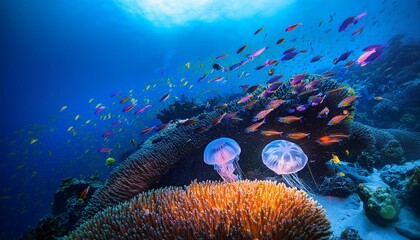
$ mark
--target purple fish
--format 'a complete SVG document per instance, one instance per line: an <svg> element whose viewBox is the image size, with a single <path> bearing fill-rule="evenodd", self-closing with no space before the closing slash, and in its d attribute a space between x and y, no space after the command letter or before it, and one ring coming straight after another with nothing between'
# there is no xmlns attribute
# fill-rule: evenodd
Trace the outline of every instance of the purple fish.
<svg viewBox="0 0 420 240"><path fill-rule="evenodd" d="M318 61L324 56L320 55L318 55L314 57L310 60L310 63L313 63Z"/></svg>
<svg viewBox="0 0 420 240"><path fill-rule="evenodd" d="M299 92L303 89L305 88L305 83L303 82L298 83L300 84L295 85L293 90L295 90L293 91L297 93Z"/></svg>
<svg viewBox="0 0 420 240"><path fill-rule="evenodd" d="M98 107L94 113L96 115L98 115L104 108L105 110L105 106L100 106L99 109Z"/></svg>
<svg viewBox="0 0 420 240"><path fill-rule="evenodd" d="M267 48L268 50L268 47L264 47L260 49L255 51L255 52L247 56L251 61L256 57L263 53Z"/></svg>
<svg viewBox="0 0 420 240"><path fill-rule="evenodd" d="M366 51L376 50L374 51L383 50L385 47L385 45L379 44L373 44L375 45L371 45L366 47L361 51L368 52Z"/></svg>
<svg viewBox="0 0 420 240"><path fill-rule="evenodd" d="M266 83L267 84L271 84L278 81L279 79L283 77L283 75L277 75L269 79Z"/></svg>
<svg viewBox="0 0 420 240"><path fill-rule="evenodd" d="M278 89L282 84L282 82L276 82L274 83L267 88L267 91L270 92L274 92L278 90Z"/></svg>
<svg viewBox="0 0 420 240"><path fill-rule="evenodd" d="M297 111L301 112L305 110L309 107L309 104L302 104L304 105L300 105L297 107L296 108Z"/></svg>
<svg viewBox="0 0 420 240"><path fill-rule="evenodd" d="M294 76L290 83L291 85L295 85L300 83L307 75L308 74L304 73L302 74L298 74Z"/></svg>
<svg viewBox="0 0 420 240"><path fill-rule="evenodd" d="M342 53L339 58L334 59L333 63L336 64L341 61L345 61L353 51L347 51L343 53Z"/></svg>
<svg viewBox="0 0 420 240"><path fill-rule="evenodd" d="M114 97L120 94L121 92L122 91L118 91L114 92L112 95L111 93L111 97Z"/></svg>
<svg viewBox="0 0 420 240"><path fill-rule="evenodd" d="M283 61L285 61L293 59L298 53L301 53L299 52L292 52L287 54L282 58L280 59Z"/></svg>
<svg viewBox="0 0 420 240"><path fill-rule="evenodd" d="M205 79L208 74L209 73L204 73L204 75L203 76L199 78L197 82L201 82Z"/></svg>
<svg viewBox="0 0 420 240"><path fill-rule="evenodd" d="M343 21L339 28L338 32L341 32L347 29L349 26L349 24L350 26L353 22L354 24L355 18L356 17L353 16L349 17Z"/></svg>
<svg viewBox="0 0 420 240"><path fill-rule="evenodd" d="M324 98L321 94L314 96L310 98L311 106L315 106L321 104L323 102Z"/></svg>
<svg viewBox="0 0 420 240"><path fill-rule="evenodd" d="M113 131L108 131L104 133L103 132L102 137L106 137L112 135L113 133Z"/></svg>
<svg viewBox="0 0 420 240"><path fill-rule="evenodd" d="M244 65L248 62L248 60L244 60L240 62L233 65L224 69L226 70L224 71L228 72L232 70L235 70Z"/></svg>
<svg viewBox="0 0 420 240"><path fill-rule="evenodd" d="M355 17L354 22L354 24L357 24L359 20L363 17L367 15L367 11L364 11L364 12Z"/></svg>
<svg viewBox="0 0 420 240"><path fill-rule="evenodd" d="M149 104L145 106L134 112L135 115L137 115L143 112L147 109L151 107L152 105Z"/></svg>
<svg viewBox="0 0 420 240"><path fill-rule="evenodd" d="M284 55L288 54L295 51L297 49L293 47L291 48L290 48L284 51L283 54Z"/></svg>

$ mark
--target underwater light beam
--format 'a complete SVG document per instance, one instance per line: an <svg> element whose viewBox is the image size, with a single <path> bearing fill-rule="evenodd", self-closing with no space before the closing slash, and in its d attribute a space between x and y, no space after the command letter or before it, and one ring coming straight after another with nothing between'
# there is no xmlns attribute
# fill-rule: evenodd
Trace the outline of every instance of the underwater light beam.
<svg viewBox="0 0 420 240"><path fill-rule="evenodd" d="M139 15L150 21L157 26L170 27L178 25L186 25L193 21L199 21L212 22L221 19L237 19L248 18L256 15L263 16L270 16L294 2L296 0L262 0L258 1L252 0L231 0L228 4L215 0L116 0L124 8L135 15Z"/></svg>

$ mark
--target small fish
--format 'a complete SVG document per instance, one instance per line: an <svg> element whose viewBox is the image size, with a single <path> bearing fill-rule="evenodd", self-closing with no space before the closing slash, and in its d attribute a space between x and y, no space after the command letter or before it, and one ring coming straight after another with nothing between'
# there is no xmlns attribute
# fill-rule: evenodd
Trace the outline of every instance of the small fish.
<svg viewBox="0 0 420 240"><path fill-rule="evenodd" d="M203 132L207 130L207 127L205 126L202 126L198 127L194 129L193 128L194 133L197 133L195 134Z"/></svg>
<svg viewBox="0 0 420 240"><path fill-rule="evenodd" d="M94 113L96 115L97 115L105 109L105 106L100 106L99 109L98 107Z"/></svg>
<svg viewBox="0 0 420 240"><path fill-rule="evenodd" d="M229 106L227 105L229 104L225 103L221 105L219 105L214 107L214 109L223 109Z"/></svg>
<svg viewBox="0 0 420 240"><path fill-rule="evenodd" d="M236 54L240 54L242 52L247 48L248 44L245 45L241 47L237 50Z"/></svg>
<svg viewBox="0 0 420 240"><path fill-rule="evenodd" d="M269 79L266 83L268 86L268 84L272 84L276 82L284 76L285 75L277 75Z"/></svg>
<svg viewBox="0 0 420 240"><path fill-rule="evenodd" d="M222 54L224 55L217 56L216 59L220 59L224 58L228 56L228 54Z"/></svg>
<svg viewBox="0 0 420 240"><path fill-rule="evenodd" d="M300 83L303 79L307 77L309 75L306 73L302 73L304 74L298 74L293 77L290 83L291 85L295 85Z"/></svg>
<svg viewBox="0 0 420 240"><path fill-rule="evenodd" d="M332 158L330 160L331 163L334 164L340 164L341 162L338 156L334 154L332 154Z"/></svg>
<svg viewBox="0 0 420 240"><path fill-rule="evenodd" d="M360 56L357 60L356 63L362 66L365 66L367 64L366 60L372 55L377 52L375 51L377 50L373 49L369 51L367 51Z"/></svg>
<svg viewBox="0 0 420 240"><path fill-rule="evenodd" d="M272 68L268 70L268 75L271 76L274 74L275 70L276 69Z"/></svg>
<svg viewBox="0 0 420 240"><path fill-rule="evenodd" d="M245 129L245 132L248 133L256 132L259 127L263 124L265 123L265 119L261 120L263 121L257 122L255 123Z"/></svg>
<svg viewBox="0 0 420 240"><path fill-rule="evenodd" d="M113 131L108 131L104 133L103 132L102 137L107 137L113 134Z"/></svg>
<svg viewBox="0 0 420 240"><path fill-rule="evenodd" d="M113 93L110 95L110 97L114 97L119 95L121 92L122 91L117 91Z"/></svg>
<svg viewBox="0 0 420 240"><path fill-rule="evenodd" d="M171 122L167 122L169 123L163 123L156 127L155 130L157 132L167 129L170 125Z"/></svg>
<svg viewBox="0 0 420 240"><path fill-rule="evenodd" d="M130 143L134 149L135 146L135 141L136 140L132 139L131 138Z"/></svg>
<svg viewBox="0 0 420 240"><path fill-rule="evenodd" d="M209 73L204 73L204 75L203 76L199 78L197 82L201 82L205 79L208 74Z"/></svg>
<svg viewBox="0 0 420 240"><path fill-rule="evenodd" d="M123 99L121 99L119 103L122 104L128 101L131 97L132 96L128 96L124 97Z"/></svg>
<svg viewBox="0 0 420 240"><path fill-rule="evenodd" d="M299 140L305 138L309 138L310 134L311 133L298 132L294 132L296 133L290 133L287 135L287 139L288 138L296 140Z"/></svg>
<svg viewBox="0 0 420 240"><path fill-rule="evenodd" d="M316 140L317 143L322 146L328 146L336 144L341 142L341 140L339 139L328 139L330 140L319 141L321 140Z"/></svg>
<svg viewBox="0 0 420 240"><path fill-rule="evenodd" d="M337 106L339 108L343 108L348 106L354 102L358 97L357 95L355 95L347 97L340 102Z"/></svg>
<svg viewBox="0 0 420 240"><path fill-rule="evenodd" d="M353 51L347 51L343 53L342 53L339 58L334 59L333 64L336 64L341 61L345 61Z"/></svg>
<svg viewBox="0 0 420 240"><path fill-rule="evenodd" d="M123 108L122 112L127 112L132 110L136 105L130 105L126 106L125 108Z"/></svg>
<svg viewBox="0 0 420 240"><path fill-rule="evenodd" d="M265 136L282 136L283 132L271 130L267 130L265 131L261 131L261 134Z"/></svg>
<svg viewBox="0 0 420 240"><path fill-rule="evenodd" d="M230 113L225 115L224 118L225 119L230 119L235 117L238 112L239 111L235 111Z"/></svg>
<svg viewBox="0 0 420 240"><path fill-rule="evenodd" d="M191 119L180 120L178 123L183 126L188 126L190 125L198 122L198 119L191 118Z"/></svg>
<svg viewBox="0 0 420 240"><path fill-rule="evenodd" d="M253 107L258 101L259 100L254 100L248 103L244 106L244 109L249 109Z"/></svg>
<svg viewBox="0 0 420 240"><path fill-rule="evenodd" d="M297 49L293 47L291 48L290 48L284 51L283 54L284 55L288 54L295 51Z"/></svg>
<svg viewBox="0 0 420 240"><path fill-rule="evenodd" d="M62 106L59 111L60 112L62 112L68 108L68 106Z"/></svg>
<svg viewBox="0 0 420 240"><path fill-rule="evenodd" d="M99 149L99 152L106 153L108 153L112 151L113 149L112 148L102 147Z"/></svg>
<svg viewBox="0 0 420 240"><path fill-rule="evenodd" d="M190 62L187 62L185 65L186 68L189 69L190 69Z"/></svg>
<svg viewBox="0 0 420 240"><path fill-rule="evenodd" d="M153 127L148 127L144 128L141 132L142 135L144 135L152 131L155 127L156 126L151 126Z"/></svg>
<svg viewBox="0 0 420 240"><path fill-rule="evenodd" d="M111 125L116 126L117 126L121 124L122 121L120 120L118 120Z"/></svg>
<svg viewBox="0 0 420 240"><path fill-rule="evenodd" d="M357 29L350 35L354 36L359 34L362 33L363 29L363 27Z"/></svg>
<svg viewBox="0 0 420 240"><path fill-rule="evenodd" d="M278 118L278 122L289 124L293 123L294 122L298 121L302 122L302 115L301 117L291 116L287 116L283 117L280 117Z"/></svg>
<svg viewBox="0 0 420 240"><path fill-rule="evenodd" d="M330 112L328 108L329 107L325 107L324 109L319 112L317 118L324 118L328 117L329 112Z"/></svg>
<svg viewBox="0 0 420 240"><path fill-rule="evenodd" d="M280 38L276 43L276 44L280 44L285 41L285 40L284 36L283 38Z"/></svg>
<svg viewBox="0 0 420 240"><path fill-rule="evenodd" d="M215 62L212 66L212 68L219 71L220 70L224 68L220 65L221 64L216 63Z"/></svg>
<svg viewBox="0 0 420 240"><path fill-rule="evenodd" d="M334 134L330 134L327 136L331 139L343 139L347 138L348 140L349 136L349 135L341 133L332 133Z"/></svg>
<svg viewBox="0 0 420 240"><path fill-rule="evenodd" d="M340 87L333 89L327 92L326 94L327 96L335 94L345 89L344 87Z"/></svg>
<svg viewBox="0 0 420 240"><path fill-rule="evenodd" d="M303 104L301 105L300 105L297 107L296 108L297 111L301 112L306 110L310 105L308 104Z"/></svg>
<svg viewBox="0 0 420 240"><path fill-rule="evenodd" d="M347 148L345 151L345 152L347 156L351 153L350 152Z"/></svg>
<svg viewBox="0 0 420 240"><path fill-rule="evenodd" d="M357 24L359 20L363 17L367 15L367 11L365 11L363 12L354 18L354 24Z"/></svg>
<svg viewBox="0 0 420 240"><path fill-rule="evenodd" d="M267 88L267 91L271 93L272 93L276 92L283 83L281 82L276 82L272 84Z"/></svg>
<svg viewBox="0 0 420 240"><path fill-rule="evenodd" d="M385 47L385 45L379 44L372 44L374 45L370 45L366 47L363 49L361 50L365 52L373 50L383 50Z"/></svg>
<svg viewBox="0 0 420 240"><path fill-rule="evenodd" d="M289 26L284 30L287 32L288 32L292 31L297 28L297 27L302 25L302 23L296 23L298 24L293 24Z"/></svg>
<svg viewBox="0 0 420 240"><path fill-rule="evenodd" d="M83 201L83 200L89 192L90 188L90 185L84 189L80 194L78 200L79 201Z"/></svg>
<svg viewBox="0 0 420 240"><path fill-rule="evenodd" d="M373 98L374 100L379 101L384 100L384 98L380 96L377 96Z"/></svg>
<svg viewBox="0 0 420 240"><path fill-rule="evenodd" d="M165 138L161 136L157 138L152 140L152 144L155 144L164 140Z"/></svg>
<svg viewBox="0 0 420 240"><path fill-rule="evenodd" d="M214 126L220 123L227 113L225 111L224 113L220 115L212 121L211 125Z"/></svg>
<svg viewBox="0 0 420 240"><path fill-rule="evenodd" d="M317 85L322 81L322 78L318 79L316 79L308 83L305 87L305 89L311 89L315 87Z"/></svg>
<svg viewBox="0 0 420 240"><path fill-rule="evenodd" d="M99 103L94 107L96 108L98 108L103 104Z"/></svg>
<svg viewBox="0 0 420 240"><path fill-rule="evenodd" d="M306 96L311 95L316 92L318 91L318 89L310 88L308 90L301 92L298 94L298 98L302 98ZM305 86L305 89L307 89L307 86Z"/></svg>
<svg viewBox="0 0 420 240"><path fill-rule="evenodd" d="M203 113L199 115L198 118L200 120L206 119L205 118L209 115L207 113Z"/></svg>
<svg viewBox="0 0 420 240"><path fill-rule="evenodd" d="M149 104L141 108L134 112L135 115L137 115L143 112L152 106L152 105Z"/></svg>
<svg viewBox="0 0 420 240"><path fill-rule="evenodd" d="M284 100L280 99L276 99L271 101L267 104L266 109L270 109L271 108L275 109L285 102Z"/></svg>
<svg viewBox="0 0 420 240"><path fill-rule="evenodd" d="M209 83L214 82L219 82L223 80L225 78L221 76L222 77L216 77L208 81Z"/></svg>
<svg viewBox="0 0 420 240"><path fill-rule="evenodd" d="M88 103L92 103L94 100L94 98L90 98L92 99L89 99Z"/></svg>
<svg viewBox="0 0 420 240"><path fill-rule="evenodd" d="M347 68L348 68L352 66L355 62L354 60L351 60L349 61L342 67Z"/></svg>
<svg viewBox="0 0 420 240"><path fill-rule="evenodd" d="M332 118L327 124L329 126L337 125L337 124L341 123L344 119L348 117L348 114L344 114L346 115L339 115Z"/></svg>
<svg viewBox="0 0 420 240"><path fill-rule="evenodd" d="M160 98L159 102L161 102L165 101L169 98L171 91L170 91L166 93Z"/></svg>
<svg viewBox="0 0 420 240"><path fill-rule="evenodd" d="M30 142L31 145L39 141L37 140L39 139L32 139Z"/></svg>
<svg viewBox="0 0 420 240"><path fill-rule="evenodd" d="M247 56L251 61L256 57L263 53L267 48L268 50L268 47L264 47L260 49L255 51L255 52L250 55Z"/></svg>
<svg viewBox="0 0 420 240"><path fill-rule="evenodd" d="M254 35L256 35L262 31L265 27L262 27L260 28L254 32Z"/></svg>
<svg viewBox="0 0 420 240"><path fill-rule="evenodd" d="M318 61L324 56L322 55L318 55L314 57L310 60L310 63L313 63Z"/></svg>
<svg viewBox="0 0 420 240"><path fill-rule="evenodd" d="M268 108L270 109L263 110L259 112L256 116L255 115L253 119L254 123L256 121L258 121L264 118L271 112L275 109L273 108Z"/></svg>
<svg viewBox="0 0 420 240"><path fill-rule="evenodd" d="M299 52L293 52L289 53L285 55L283 55L285 56L281 58L281 61L285 61L293 59L298 53L299 55Z"/></svg>
<svg viewBox="0 0 420 240"><path fill-rule="evenodd" d="M325 71L322 77L325 78L329 78L337 74L337 72L326 71L326 73Z"/></svg>
<svg viewBox="0 0 420 240"><path fill-rule="evenodd" d="M252 85L254 86L250 86L246 91L246 93L252 93L260 87L262 85Z"/></svg>
<svg viewBox="0 0 420 240"><path fill-rule="evenodd" d="M75 118L75 120L78 120L80 117L80 115L76 115Z"/></svg>
<svg viewBox="0 0 420 240"><path fill-rule="evenodd" d="M250 93L249 95L247 95L243 97L239 100L238 100L237 104L238 102L238 104L243 103L247 101L253 97L252 93L251 95Z"/></svg>
<svg viewBox="0 0 420 240"><path fill-rule="evenodd" d="M353 23L354 23L355 19L355 17L353 16L346 18L342 23L339 28L338 31L339 32L341 32L345 30Z"/></svg>

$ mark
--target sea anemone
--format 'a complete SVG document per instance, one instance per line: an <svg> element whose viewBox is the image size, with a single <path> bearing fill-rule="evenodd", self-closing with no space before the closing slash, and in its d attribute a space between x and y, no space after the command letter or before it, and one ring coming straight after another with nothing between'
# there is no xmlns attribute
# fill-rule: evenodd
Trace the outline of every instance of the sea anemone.
<svg viewBox="0 0 420 240"><path fill-rule="evenodd" d="M328 239L331 235L329 222L322 207L317 205L317 202L307 196L305 192L292 188L288 188L284 184L268 181L241 181L225 183L207 181L200 183L195 182L186 188L172 187L149 191L141 194L129 201L104 210L72 232L64 239L206 239Z"/></svg>

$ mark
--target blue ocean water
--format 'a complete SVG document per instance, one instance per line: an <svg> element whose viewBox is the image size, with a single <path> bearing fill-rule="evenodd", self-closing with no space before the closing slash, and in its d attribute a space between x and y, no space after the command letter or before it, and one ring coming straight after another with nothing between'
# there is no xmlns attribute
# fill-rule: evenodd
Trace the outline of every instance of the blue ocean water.
<svg viewBox="0 0 420 240"><path fill-rule="evenodd" d="M405 34L409 40L419 40L420 6L419 1L360 1L315 1L303 0L271 1L267 0L252 4L247 1L233 1L229 3L214 1L195 1L179 2L119 0L83 1L46 0L40 1L17 0L13 1L1 1L0 74L1 147L0 178L2 188L0 195L1 239L14 239L36 225L39 219L49 215L53 195L63 178L86 176L96 172L104 181L112 170L104 164L106 157L116 157L133 149L130 140L140 143L150 136L138 134L144 128L159 124L156 114L184 95L195 100L198 105L205 105L210 98L242 92L240 85L252 85L267 81L267 70L255 71L254 67L268 59L278 59L282 52L291 47L308 51L289 61L281 61L275 69L287 78L299 73L328 69L333 66L332 61L346 51L352 51L351 59L356 60L364 47L373 44L386 44L395 34ZM207 82L222 74L212 73L202 82L196 82L205 73L210 71L216 57L225 54L229 55L218 61L222 66L230 66L244 59L244 55L269 45L264 57L229 74L220 82ZM344 32L337 32L340 25L348 16L356 16L364 11L368 14ZM132 113L148 103L153 106L138 115ZM125 113L121 110L130 103L137 104L135 109ZM309 60L316 55L325 55L320 61L309 65ZM285 32L286 27L296 23L303 23L293 31ZM235 54L238 48L247 44L247 49L241 54ZM113 148L110 153L98 152L101 147ZM169 99L159 102L160 98L170 90ZM118 102L126 96L132 96L124 105ZM352 37L353 32L362 26L364 31ZM114 131L110 137L101 137L106 131ZM97 115L98 104L106 108ZM282 37L287 39L281 44L274 43ZM250 73L249 77L236 77L242 73ZM259 34L254 35L255 30L265 27ZM111 125L120 119L120 126Z"/></svg>

